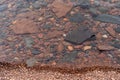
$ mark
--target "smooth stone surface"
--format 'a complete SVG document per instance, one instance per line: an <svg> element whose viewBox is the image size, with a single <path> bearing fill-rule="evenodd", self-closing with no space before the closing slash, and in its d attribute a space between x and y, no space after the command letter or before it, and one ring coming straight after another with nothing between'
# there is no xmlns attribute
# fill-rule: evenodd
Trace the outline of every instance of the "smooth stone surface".
<svg viewBox="0 0 120 80"><path fill-rule="evenodd" d="M120 17L111 15L105 14L101 14L96 17L94 17L94 20L97 20L103 22L111 23L115 24L119 24L120 26Z"/></svg>
<svg viewBox="0 0 120 80"><path fill-rule="evenodd" d="M94 36L93 32L92 32L86 27L81 27L77 29L69 32L65 38L66 41L76 44L80 44L89 39L93 36Z"/></svg>

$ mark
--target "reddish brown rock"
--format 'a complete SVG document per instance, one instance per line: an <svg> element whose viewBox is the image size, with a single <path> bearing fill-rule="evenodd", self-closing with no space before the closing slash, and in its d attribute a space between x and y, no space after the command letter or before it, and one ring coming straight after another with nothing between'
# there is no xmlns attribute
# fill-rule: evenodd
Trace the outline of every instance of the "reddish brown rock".
<svg viewBox="0 0 120 80"><path fill-rule="evenodd" d="M55 13L58 18L65 16L71 9L73 6L73 5L69 0L63 1L65 0L55 0L52 4L51 6L54 8L52 9L54 13Z"/></svg>
<svg viewBox="0 0 120 80"><path fill-rule="evenodd" d="M52 32L48 32L48 33L45 37L45 39L49 39L54 38L58 36L62 35L62 31L50 31Z"/></svg>
<svg viewBox="0 0 120 80"><path fill-rule="evenodd" d="M31 20L27 19L19 19L21 20L16 20L14 24L13 25L12 27L11 25L11 29L15 32L13 33L20 34L33 33L37 33L39 31L37 26L35 22Z"/></svg>

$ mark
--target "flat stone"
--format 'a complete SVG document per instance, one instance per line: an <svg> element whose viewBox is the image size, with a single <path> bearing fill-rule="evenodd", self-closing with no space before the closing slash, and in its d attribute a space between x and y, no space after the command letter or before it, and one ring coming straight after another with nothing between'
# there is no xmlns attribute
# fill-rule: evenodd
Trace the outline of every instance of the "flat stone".
<svg viewBox="0 0 120 80"><path fill-rule="evenodd" d="M96 20L108 23L119 24L120 26L120 17L111 15L105 14L101 14L96 17L94 17L94 20Z"/></svg>
<svg viewBox="0 0 120 80"><path fill-rule="evenodd" d="M97 44L97 48L100 50L114 50L115 48L110 45L103 44L99 44L98 46Z"/></svg>
<svg viewBox="0 0 120 80"><path fill-rule="evenodd" d="M54 13L55 13L58 18L65 16L71 9L73 6L73 5L69 0L63 1L65 0L55 0L52 4L51 6L54 7L52 9Z"/></svg>
<svg viewBox="0 0 120 80"><path fill-rule="evenodd" d="M81 27L75 30L71 31L66 35L65 40L72 43L76 44L80 44L89 39L93 36L94 36L93 32L91 31L86 27Z"/></svg>
<svg viewBox="0 0 120 80"><path fill-rule="evenodd" d="M75 13L77 14L73 14L73 15L69 17L69 20L72 22L80 23L80 22L84 21L84 19L83 15L79 14L81 13Z"/></svg>
<svg viewBox="0 0 120 80"><path fill-rule="evenodd" d="M14 32L16 34L22 34L33 33L37 33L39 31L37 26L35 22L31 20L27 19L18 19L20 20L16 20L15 22L11 27L11 28Z"/></svg>

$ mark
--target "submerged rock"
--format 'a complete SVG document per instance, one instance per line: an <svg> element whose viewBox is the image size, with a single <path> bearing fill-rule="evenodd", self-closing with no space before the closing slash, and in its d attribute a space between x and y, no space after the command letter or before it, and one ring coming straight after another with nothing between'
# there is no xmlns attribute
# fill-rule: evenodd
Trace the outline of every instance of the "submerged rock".
<svg viewBox="0 0 120 80"><path fill-rule="evenodd" d="M75 30L71 31L66 35L65 40L72 43L76 44L80 44L89 39L93 36L94 36L93 32L91 31L86 27L81 27Z"/></svg>
<svg viewBox="0 0 120 80"><path fill-rule="evenodd" d="M12 26L11 27L11 28L14 32L16 34L22 34L33 33L37 33L39 31L37 26L35 22L33 20L25 19L19 19L21 20L16 20Z"/></svg>
<svg viewBox="0 0 120 80"><path fill-rule="evenodd" d="M52 4L51 6L54 7L52 9L54 13L55 13L58 18L65 16L71 9L73 6L73 5L69 0L63 1L65 0L55 0Z"/></svg>

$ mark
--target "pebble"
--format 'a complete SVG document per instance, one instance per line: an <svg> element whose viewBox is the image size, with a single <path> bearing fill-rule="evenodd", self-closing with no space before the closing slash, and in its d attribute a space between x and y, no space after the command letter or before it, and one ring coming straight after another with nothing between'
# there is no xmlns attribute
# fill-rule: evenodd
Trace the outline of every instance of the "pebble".
<svg viewBox="0 0 120 80"><path fill-rule="evenodd" d="M26 61L27 67L32 67L36 64L37 60L35 58L31 58L27 60Z"/></svg>
<svg viewBox="0 0 120 80"><path fill-rule="evenodd" d="M96 17L98 13L97 9L95 8L90 8L89 11L93 17Z"/></svg>
<svg viewBox="0 0 120 80"><path fill-rule="evenodd" d="M97 48L100 50L114 50L115 48L109 45L104 44L101 44L97 45Z"/></svg>
<svg viewBox="0 0 120 80"><path fill-rule="evenodd" d="M90 3L86 2L82 2L84 3L80 4L80 7L84 9L89 9L91 7Z"/></svg>
<svg viewBox="0 0 120 80"><path fill-rule="evenodd" d="M69 20L72 22L79 23L84 21L84 19L83 15L79 14L81 13L77 13L72 15L69 17Z"/></svg>
<svg viewBox="0 0 120 80"><path fill-rule="evenodd" d="M120 24L120 17L119 17L112 15L105 14L101 14L99 15L95 17L94 16L94 20L100 21L103 22L116 24Z"/></svg>
<svg viewBox="0 0 120 80"><path fill-rule="evenodd" d="M99 7L98 10L103 13L109 12L107 11L110 10L106 7Z"/></svg>
<svg viewBox="0 0 120 80"><path fill-rule="evenodd" d="M116 35L116 34L113 28L112 27L108 27L104 29L113 37L117 36Z"/></svg>
<svg viewBox="0 0 120 80"><path fill-rule="evenodd" d="M114 46L116 48L120 49L120 43L115 43L111 45Z"/></svg>
<svg viewBox="0 0 120 80"><path fill-rule="evenodd" d="M117 33L120 33L120 27L118 27L114 29Z"/></svg>
<svg viewBox="0 0 120 80"><path fill-rule="evenodd" d="M41 7L41 6L39 1L36 1L36 2L32 4L33 8L38 9Z"/></svg>
<svg viewBox="0 0 120 80"><path fill-rule="evenodd" d="M109 37L105 34L101 36L104 38L108 38Z"/></svg>
<svg viewBox="0 0 120 80"><path fill-rule="evenodd" d="M76 58L78 56L78 52L77 51L73 51L69 53L65 53L65 55L61 58L61 62L73 62Z"/></svg>
<svg viewBox="0 0 120 80"><path fill-rule="evenodd" d="M35 48L36 49L32 49L32 53L33 55L37 55L41 53L39 49Z"/></svg>
<svg viewBox="0 0 120 80"><path fill-rule="evenodd" d="M41 33L39 33L38 36L38 38L43 38L43 34Z"/></svg>
<svg viewBox="0 0 120 80"><path fill-rule="evenodd" d="M4 5L0 5L0 12L1 12L7 9L8 8L7 4L2 4Z"/></svg>
<svg viewBox="0 0 120 80"><path fill-rule="evenodd" d="M93 47L91 46L84 46L83 50L85 51L91 49Z"/></svg>
<svg viewBox="0 0 120 80"><path fill-rule="evenodd" d="M29 37L26 37L24 38L26 47L31 48L33 46L34 42L33 38Z"/></svg>
<svg viewBox="0 0 120 80"><path fill-rule="evenodd" d="M5 14L0 12L0 18L4 18L6 15Z"/></svg>
<svg viewBox="0 0 120 80"><path fill-rule="evenodd" d="M61 42L60 44L58 44L57 48L58 52L62 52L64 50L64 46Z"/></svg>
<svg viewBox="0 0 120 80"><path fill-rule="evenodd" d="M74 50L73 46L70 45L68 46L67 47L69 51L73 51Z"/></svg>
<svg viewBox="0 0 120 80"><path fill-rule="evenodd" d="M45 24L43 28L46 29L50 29L54 26L52 24L48 23L49 24Z"/></svg>

